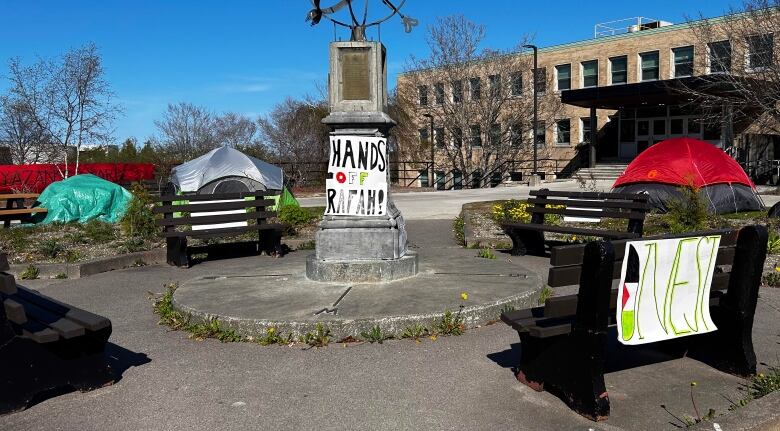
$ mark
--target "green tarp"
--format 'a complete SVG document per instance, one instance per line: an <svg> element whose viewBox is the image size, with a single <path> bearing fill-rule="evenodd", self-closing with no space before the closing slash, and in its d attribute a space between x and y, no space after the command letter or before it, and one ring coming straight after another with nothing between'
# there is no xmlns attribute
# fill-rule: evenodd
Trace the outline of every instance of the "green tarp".
<svg viewBox="0 0 780 431"><path fill-rule="evenodd" d="M277 211L283 207L288 205L295 206L300 206L297 200L289 191L286 187L285 187L280 195L272 196L267 197L273 199L276 203L271 207L268 209L272 211Z"/></svg>
<svg viewBox="0 0 780 431"><path fill-rule="evenodd" d="M84 223L94 219L110 223L116 223L122 218L132 197L130 192L118 185L91 174L84 174L71 177L67 179L50 184L41 194L38 199L39 206L48 210L45 218L40 223L63 223L76 221Z"/></svg>

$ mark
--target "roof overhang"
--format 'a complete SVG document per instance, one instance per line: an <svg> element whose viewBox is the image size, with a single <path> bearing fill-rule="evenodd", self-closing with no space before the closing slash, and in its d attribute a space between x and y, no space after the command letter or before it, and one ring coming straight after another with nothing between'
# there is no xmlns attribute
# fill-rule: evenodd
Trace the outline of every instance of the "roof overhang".
<svg viewBox="0 0 780 431"><path fill-rule="evenodd" d="M727 93L734 90L734 77L732 76L728 79L719 79L717 75L709 75L705 77L691 77L651 81L635 83L567 90L561 92L561 101L566 104L587 108L607 109L638 108L647 106L674 105L689 103L693 101L696 93Z"/></svg>

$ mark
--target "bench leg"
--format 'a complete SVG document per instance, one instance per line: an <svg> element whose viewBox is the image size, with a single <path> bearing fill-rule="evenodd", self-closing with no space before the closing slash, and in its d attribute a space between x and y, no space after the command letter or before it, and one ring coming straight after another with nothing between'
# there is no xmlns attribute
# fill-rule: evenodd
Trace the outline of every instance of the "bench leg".
<svg viewBox="0 0 780 431"><path fill-rule="evenodd" d="M746 226L740 230L737 242L736 251L727 293L721 298L719 306L712 309L712 318L718 329L712 335L717 340L710 340L709 344L718 346L715 351L715 365L722 370L739 376L748 376L756 373L757 361L753 346L752 333L755 312L766 253L768 233L764 226Z"/></svg>
<svg viewBox="0 0 780 431"><path fill-rule="evenodd" d="M523 256L527 254L538 255L544 255L544 237L542 232L538 231L534 231L511 229L506 232L511 239L513 244L511 254L517 256Z"/></svg>
<svg viewBox="0 0 780 431"><path fill-rule="evenodd" d="M282 256L282 252L281 241L282 235L281 231L273 230L268 231L260 231L258 241L258 251L269 256Z"/></svg>
<svg viewBox="0 0 780 431"><path fill-rule="evenodd" d="M583 416L595 421L607 419L610 411L610 403L604 380L604 373L613 268L614 264L614 249L611 243L603 241L587 243L584 253L583 267L592 269L581 273L576 316L570 334L534 340L529 334L521 333L522 360L517 374L518 380L537 390L545 390L558 396L572 409Z"/></svg>
<svg viewBox="0 0 780 431"><path fill-rule="evenodd" d="M54 389L68 387L81 391L87 391L112 384L115 379L103 351L80 351L79 343L68 345L72 340L57 341L51 346L37 343L28 339L17 337L0 348L0 355L3 359L3 365L0 369L0 380L3 384L3 389L0 393L0 414L6 414L25 409L37 394Z"/></svg>
<svg viewBox="0 0 780 431"><path fill-rule="evenodd" d="M579 332L562 336L540 339L521 334L521 362L516 371L516 379L535 390L549 392L559 397L573 410L585 417L594 421L600 421L609 418L610 404L604 380L604 351L606 347L606 333L589 333Z"/></svg>
<svg viewBox="0 0 780 431"><path fill-rule="evenodd" d="M187 248L187 237L166 237L167 255L167 263L174 266L181 267L189 267L189 262Z"/></svg>

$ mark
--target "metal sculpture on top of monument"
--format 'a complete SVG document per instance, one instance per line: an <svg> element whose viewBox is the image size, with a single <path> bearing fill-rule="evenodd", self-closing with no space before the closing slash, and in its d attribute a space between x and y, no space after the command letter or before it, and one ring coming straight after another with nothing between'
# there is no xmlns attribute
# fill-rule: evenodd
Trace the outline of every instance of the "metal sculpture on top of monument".
<svg viewBox="0 0 780 431"><path fill-rule="evenodd" d="M391 14L379 20L367 24L368 4L366 0L362 20L358 20L351 0L345 0L323 10L318 0L312 0L313 8L306 18L316 25L324 16L335 23L351 29L351 40L347 42L331 42L328 86L330 114L322 121L331 128L328 176L326 183L326 211L316 235L316 252L307 259L306 276L312 280L330 282L385 282L416 275L418 267L417 255L407 251L407 240L404 219L393 203L388 185L389 161L387 139L390 129L397 123L387 115L387 76L386 51L381 42L365 40L365 28L377 25L397 14L402 18L406 32L410 31L417 21L399 12L406 0L401 0L397 7L390 0L382 0L383 4L391 9ZM347 24L330 16L347 7L353 24Z"/></svg>
<svg viewBox="0 0 780 431"><path fill-rule="evenodd" d="M306 21L311 21L311 25L313 26L319 23L323 16L339 26L351 28L351 41L365 41L365 32L366 28L374 26L379 26L384 22L397 15L401 18L406 33L410 33L414 27L418 25L418 20L403 14L399 11L405 4L407 0L400 0L397 7L389 0L382 0L382 3L390 10L390 14L373 22L367 23L368 11L368 0L365 1L365 5L363 10L362 21L359 21L352 4L353 0L342 0L330 7L320 8L320 0L310 0L314 8L307 14ZM330 15L344 8L345 6L349 9L352 25L339 20L334 19Z"/></svg>

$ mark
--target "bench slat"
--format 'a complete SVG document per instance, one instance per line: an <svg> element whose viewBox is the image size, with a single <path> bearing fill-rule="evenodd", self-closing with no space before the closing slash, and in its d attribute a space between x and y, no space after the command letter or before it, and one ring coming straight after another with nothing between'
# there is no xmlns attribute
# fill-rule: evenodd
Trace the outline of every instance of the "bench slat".
<svg viewBox="0 0 780 431"><path fill-rule="evenodd" d="M580 276L582 269L582 265L573 265L569 266L565 266L551 267L548 271L548 285L551 287L560 287L578 284L580 280ZM735 251L735 247L728 247L724 248L719 248L715 264L716 266L729 265L733 262ZM616 260L613 272L613 279L619 279L622 268L622 255L620 260Z"/></svg>
<svg viewBox="0 0 780 431"><path fill-rule="evenodd" d="M577 192L557 191L546 189L541 189L537 190L532 190L528 193L532 196L548 196L574 198L599 199L612 200L618 199L635 201L640 202L645 202L649 199L649 195L643 194L617 193L591 192Z"/></svg>
<svg viewBox="0 0 780 431"><path fill-rule="evenodd" d="M159 214L181 212L191 212L189 213L214 211L231 210L247 208L252 208L262 206L272 206L275 202L269 199L261 199L259 200L240 201L230 202L221 202L198 204L185 204L158 206L153 207L153 212Z"/></svg>
<svg viewBox="0 0 780 431"><path fill-rule="evenodd" d="M7 295L11 295L17 293L17 287L14 276L10 274L6 273L0 273L0 293Z"/></svg>
<svg viewBox="0 0 780 431"><path fill-rule="evenodd" d="M555 247L551 247L550 266L562 266L582 264L585 244L574 244ZM644 237L636 240L670 239L686 237L716 235L721 235L720 247L731 247L736 245L737 236L739 231L732 229L725 229L723 230L717 230L686 233L661 237L657 236ZM615 256L623 256L625 252L625 243L631 239L619 239L612 242L615 252Z"/></svg>
<svg viewBox="0 0 780 431"><path fill-rule="evenodd" d="M182 237L205 238L212 238L235 235L253 231L272 230L281 230L285 227L280 224L259 224L239 227L212 229L196 231L179 231L163 232L162 237Z"/></svg>
<svg viewBox="0 0 780 431"><path fill-rule="evenodd" d="M270 218L276 214L275 212L263 211L252 211L232 214L219 214L213 215L192 217L194 216L179 217L159 219L155 221L156 225L161 226L203 225L206 224L213 224Z"/></svg>
<svg viewBox="0 0 780 431"><path fill-rule="evenodd" d="M262 198L266 196L272 196L278 194L273 192L265 191L258 191L254 192L227 193L213 194L193 194L171 195L166 195L155 198L156 202L198 201L225 200L242 199L249 197Z"/></svg>
<svg viewBox="0 0 780 431"><path fill-rule="evenodd" d="M23 305L13 300L13 299L8 298L3 301L3 304L7 319L12 322L18 324L24 324L27 320L26 313L25 313Z"/></svg>
<svg viewBox="0 0 780 431"><path fill-rule="evenodd" d="M90 331L94 332L110 326L110 320L106 318L82 309L68 305L51 298L32 291L22 286L18 286L18 292L14 296L43 308L49 310L55 314L62 315L73 321L82 325Z"/></svg>
<svg viewBox="0 0 780 431"><path fill-rule="evenodd" d="M53 313L32 303L26 302L20 302L24 307L28 320L34 320L49 327L54 330L65 339L68 339L84 335L86 330L84 326L67 318L63 315Z"/></svg>
<svg viewBox="0 0 780 431"><path fill-rule="evenodd" d="M577 294L563 296L549 298L546 302L544 308L544 315L540 317L523 317L512 320L512 316L522 316L518 314L511 315L503 313L500 319L517 331L527 332L532 336L538 338L545 338L571 333L571 322L576 316ZM617 303L617 289L612 289L610 304L610 325L616 324L613 316ZM718 306L723 293L719 290L712 290L709 302L710 307Z"/></svg>
<svg viewBox="0 0 780 431"><path fill-rule="evenodd" d="M635 233L629 232L614 231L576 227L570 227L528 223L506 223L501 225L505 230L509 228L518 229L571 234L576 234L586 236L595 236L614 239L638 238L640 235ZM587 216L594 217L592 213Z"/></svg>
<svg viewBox="0 0 780 431"><path fill-rule="evenodd" d="M578 210L565 208L528 207L527 211L531 213L554 214L569 216L596 218L611 218L632 219L643 220L645 217L645 212L635 211L598 211Z"/></svg>
<svg viewBox="0 0 780 431"><path fill-rule="evenodd" d="M0 200L4 200L3 201L11 199L34 199L39 197L40 195L36 193L21 193L15 194L11 193L13 194L0 194Z"/></svg>
<svg viewBox="0 0 780 431"><path fill-rule="evenodd" d="M8 209L0 209L0 216L9 215L35 214L40 213L46 213L49 211L45 208L39 207L32 208L28 208Z"/></svg>
<svg viewBox="0 0 780 431"><path fill-rule="evenodd" d="M58 333L45 325L33 321L29 321L19 326L22 328L22 333L24 337L29 338L36 342L41 344L46 343L54 342L58 341L60 337Z"/></svg>
<svg viewBox="0 0 780 431"><path fill-rule="evenodd" d="M535 198L530 198L526 201L531 204L558 205L588 208L621 208L641 210L649 210L651 207L647 203L622 200L597 200L557 199Z"/></svg>

